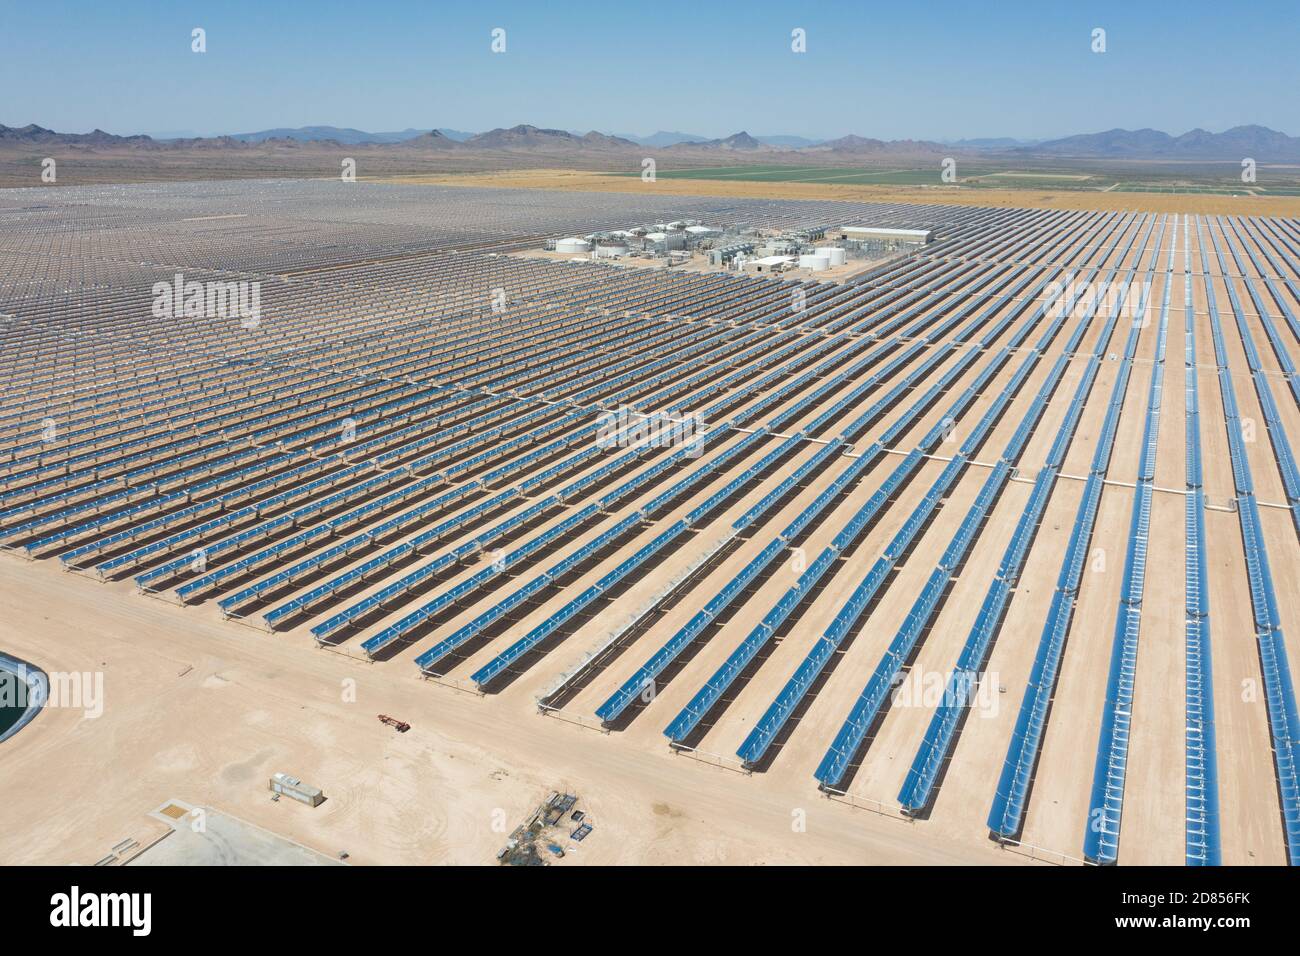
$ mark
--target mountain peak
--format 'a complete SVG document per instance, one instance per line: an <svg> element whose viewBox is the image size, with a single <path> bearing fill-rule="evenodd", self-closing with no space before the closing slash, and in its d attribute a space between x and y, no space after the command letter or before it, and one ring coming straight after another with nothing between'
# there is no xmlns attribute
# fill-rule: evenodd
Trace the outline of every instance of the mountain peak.
<svg viewBox="0 0 1300 956"><path fill-rule="evenodd" d="M700 141L678 143L674 148L694 149L756 150L766 148L763 143L753 137L747 131L741 131L724 138Z"/></svg>
<svg viewBox="0 0 1300 956"><path fill-rule="evenodd" d="M440 130L435 128L426 133L400 141L400 145L418 148L453 149L461 148L463 144L451 138Z"/></svg>

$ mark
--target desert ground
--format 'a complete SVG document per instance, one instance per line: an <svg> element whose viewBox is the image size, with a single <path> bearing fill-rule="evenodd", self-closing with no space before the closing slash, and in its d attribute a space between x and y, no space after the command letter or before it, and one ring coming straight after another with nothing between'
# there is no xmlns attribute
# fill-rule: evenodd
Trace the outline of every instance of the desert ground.
<svg viewBox="0 0 1300 956"><path fill-rule="evenodd" d="M184 611L120 587L99 587L60 572L55 566L4 557L0 639L14 654L51 670L104 672L104 715L86 718L78 709L50 708L6 745L0 861L6 864L91 864L122 839L146 837L160 829L146 814L169 797L222 810L329 855L346 849L353 864L491 864L508 835L551 790L568 788L586 803L596 830L562 864L728 864L1007 863L1025 860L989 845L954 846L936 836L917 840L917 827L827 800L796 779L782 783L702 765L662 747L628 749L616 738L540 714L527 695L509 704L429 684L406 667L383 667L214 619L202 607ZM321 787L328 799L318 808L269 799L267 777L281 770ZM375 718L382 711L411 722L411 731L398 735Z"/></svg>

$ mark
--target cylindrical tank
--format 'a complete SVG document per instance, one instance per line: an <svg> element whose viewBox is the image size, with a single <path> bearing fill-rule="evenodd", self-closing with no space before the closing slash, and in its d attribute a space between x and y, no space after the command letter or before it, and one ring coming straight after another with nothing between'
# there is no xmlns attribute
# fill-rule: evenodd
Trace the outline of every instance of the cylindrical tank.
<svg viewBox="0 0 1300 956"><path fill-rule="evenodd" d="M590 248L590 244L584 239L573 237L556 240L555 249L556 253L578 254L587 252Z"/></svg>
<svg viewBox="0 0 1300 956"><path fill-rule="evenodd" d="M823 247L817 250L817 255L827 255L829 259L829 263L831 267L840 266L846 264L847 258L845 249L840 247Z"/></svg>
<svg viewBox="0 0 1300 956"><path fill-rule="evenodd" d="M799 264L800 268L807 268L813 271L821 271L829 268L830 262L829 257L823 254L807 254L799 256Z"/></svg>

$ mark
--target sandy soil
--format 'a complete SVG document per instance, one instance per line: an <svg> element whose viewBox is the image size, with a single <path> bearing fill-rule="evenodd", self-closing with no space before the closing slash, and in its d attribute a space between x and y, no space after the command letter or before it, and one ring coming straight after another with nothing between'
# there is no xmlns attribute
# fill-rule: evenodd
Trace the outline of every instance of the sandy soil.
<svg viewBox="0 0 1300 956"><path fill-rule="evenodd" d="M145 815L170 796L218 808L331 855L346 848L354 863L491 863L506 835L551 789L569 788L588 805L597 829L565 863L993 863L1022 861L978 839L959 846L896 822L822 799L799 780L741 776L671 755L665 747L638 747L535 712L530 699L483 698L429 686L405 666L387 669L212 619L199 609L183 609L62 574L49 563L28 563L5 555L0 598L0 645L47 670L104 672L105 706L97 719L70 708L49 708L5 746L6 771L0 783L0 863L91 863L112 845L153 825ZM316 810L287 801L270 802L266 779L280 769L322 787L328 800ZM399 736L374 717L381 710L412 722L412 731ZM343 699L355 681L355 703Z"/></svg>

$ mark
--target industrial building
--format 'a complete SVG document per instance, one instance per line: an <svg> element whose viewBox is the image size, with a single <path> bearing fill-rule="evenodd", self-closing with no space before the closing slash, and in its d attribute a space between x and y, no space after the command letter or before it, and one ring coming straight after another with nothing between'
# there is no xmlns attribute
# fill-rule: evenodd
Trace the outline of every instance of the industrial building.
<svg viewBox="0 0 1300 956"><path fill-rule="evenodd" d="M325 799L324 795L320 788L304 783L300 779L281 772L275 772L269 780L269 789L277 795L284 796L313 807L321 805Z"/></svg>
<svg viewBox="0 0 1300 956"><path fill-rule="evenodd" d="M834 230L837 238L843 241L861 244L867 244L886 249L905 249L923 246L929 243L932 237L932 230L870 226L846 225Z"/></svg>

